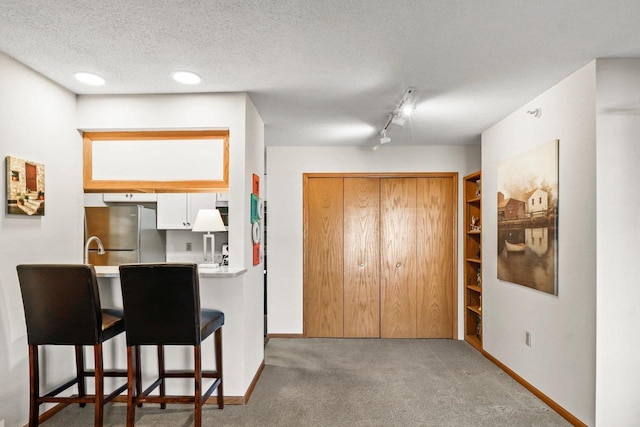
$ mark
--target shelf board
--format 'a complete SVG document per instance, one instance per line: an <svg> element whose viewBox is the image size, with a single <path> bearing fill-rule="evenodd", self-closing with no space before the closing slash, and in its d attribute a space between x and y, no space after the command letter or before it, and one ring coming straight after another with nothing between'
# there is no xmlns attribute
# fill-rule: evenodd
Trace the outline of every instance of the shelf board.
<svg viewBox="0 0 640 427"><path fill-rule="evenodd" d="M474 263L480 264L482 263L481 259L473 258L467 258L466 261Z"/></svg>
<svg viewBox="0 0 640 427"><path fill-rule="evenodd" d="M479 197L475 197L467 199L467 203L476 203L481 202L481 198Z"/></svg>
<svg viewBox="0 0 640 427"><path fill-rule="evenodd" d="M481 235L481 230L471 230L466 232L468 233L466 234L473 235Z"/></svg>
<svg viewBox="0 0 640 427"><path fill-rule="evenodd" d="M482 315L482 312L479 306L467 306L466 308L471 311L479 315Z"/></svg>
<svg viewBox="0 0 640 427"><path fill-rule="evenodd" d="M474 334L469 334L465 335L465 340L471 345L478 350L482 350L482 341Z"/></svg>
<svg viewBox="0 0 640 427"><path fill-rule="evenodd" d="M467 289L471 290L478 293L482 293L482 288L476 285L467 285Z"/></svg>

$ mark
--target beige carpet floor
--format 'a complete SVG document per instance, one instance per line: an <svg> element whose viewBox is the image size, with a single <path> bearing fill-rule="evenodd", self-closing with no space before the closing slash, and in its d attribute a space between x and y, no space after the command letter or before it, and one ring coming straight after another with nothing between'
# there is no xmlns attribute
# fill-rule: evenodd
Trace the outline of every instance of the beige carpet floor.
<svg viewBox="0 0 640 427"><path fill-rule="evenodd" d="M376 340L354 339L271 339L265 347L265 368L248 404L243 406L227 405L224 410L208 404L203 412L203 426L485 426L566 426L570 424L466 343L452 340ZM171 405L163 411L156 405L146 405L136 411L136 426L188 426L193 424L192 406L188 405ZM93 405L82 408L74 405L66 408L45 423L46 427L93 426ZM114 403L106 406L105 426L124 426L126 410L125 404Z"/></svg>

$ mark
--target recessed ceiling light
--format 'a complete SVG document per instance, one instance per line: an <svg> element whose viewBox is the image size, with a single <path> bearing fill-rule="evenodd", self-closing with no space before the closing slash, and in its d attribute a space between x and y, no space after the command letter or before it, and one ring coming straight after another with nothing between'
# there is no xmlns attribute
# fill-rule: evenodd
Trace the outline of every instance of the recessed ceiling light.
<svg viewBox="0 0 640 427"><path fill-rule="evenodd" d="M84 72L79 72L75 74L75 78L79 81L86 84L96 86L100 86L105 84L105 79L98 75L92 73Z"/></svg>
<svg viewBox="0 0 640 427"><path fill-rule="evenodd" d="M199 75L195 73L188 71L178 71L173 73L173 78L178 82L185 84L196 84L200 83L201 79Z"/></svg>

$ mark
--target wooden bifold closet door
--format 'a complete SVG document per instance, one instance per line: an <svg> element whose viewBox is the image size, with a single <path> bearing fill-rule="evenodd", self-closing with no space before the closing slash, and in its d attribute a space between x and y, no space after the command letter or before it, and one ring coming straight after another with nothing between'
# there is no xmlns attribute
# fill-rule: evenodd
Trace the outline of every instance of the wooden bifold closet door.
<svg viewBox="0 0 640 427"><path fill-rule="evenodd" d="M416 258L418 262L416 276L417 283L416 294L417 309L416 313L417 337L434 338L454 338L457 321L455 317L457 275L456 270L456 232L455 223L457 202L455 180L448 178L417 178L417 191Z"/></svg>
<svg viewBox="0 0 640 427"><path fill-rule="evenodd" d="M416 338L416 269L418 262L415 251L416 247L416 178L396 178L394 179L383 179L381 185L381 209L382 213L380 225L381 231L381 319L381 337L386 338Z"/></svg>
<svg viewBox="0 0 640 427"><path fill-rule="evenodd" d="M343 276L344 318L343 337L380 337L379 282L379 180L374 178L344 178L344 265Z"/></svg>
<svg viewBox="0 0 640 427"><path fill-rule="evenodd" d="M343 337L343 179L317 178L308 181L305 195L307 199L308 209L305 215L304 280L305 284L304 297L305 335L312 337Z"/></svg>
<svg viewBox="0 0 640 427"><path fill-rule="evenodd" d="M364 174L304 174L304 336L313 337L454 338L456 327L456 227L457 173L444 174L430 174L371 176Z"/></svg>

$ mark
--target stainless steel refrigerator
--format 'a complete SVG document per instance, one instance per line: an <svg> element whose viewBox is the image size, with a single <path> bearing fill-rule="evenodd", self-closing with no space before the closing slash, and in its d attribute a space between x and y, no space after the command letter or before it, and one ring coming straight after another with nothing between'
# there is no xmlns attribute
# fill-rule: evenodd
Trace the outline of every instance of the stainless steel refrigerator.
<svg viewBox="0 0 640 427"><path fill-rule="evenodd" d="M96 243L92 243L89 252L88 263L95 265L103 265L115 266L127 263L150 262L164 262L166 258L165 235L164 230L156 230L156 210L140 206L115 206L113 207L85 207L85 242L92 236L97 236L101 241L105 250L105 255L99 255Z"/></svg>

